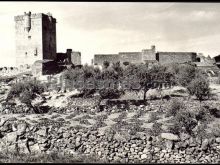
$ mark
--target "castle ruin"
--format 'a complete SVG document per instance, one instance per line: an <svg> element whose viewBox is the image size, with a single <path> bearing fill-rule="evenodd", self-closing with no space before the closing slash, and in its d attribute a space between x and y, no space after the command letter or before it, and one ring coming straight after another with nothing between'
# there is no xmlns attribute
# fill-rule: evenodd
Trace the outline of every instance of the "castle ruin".
<svg viewBox="0 0 220 165"><path fill-rule="evenodd" d="M24 15L15 16L14 18L15 22L15 27L16 33L15 37L16 41L16 66L19 67L26 64L31 65L36 61L39 60L45 60L43 59L51 60L55 60L56 58L56 24L56 19L51 16L51 14L42 14L44 13L33 14L30 12L26 13L25 11Z"/></svg>

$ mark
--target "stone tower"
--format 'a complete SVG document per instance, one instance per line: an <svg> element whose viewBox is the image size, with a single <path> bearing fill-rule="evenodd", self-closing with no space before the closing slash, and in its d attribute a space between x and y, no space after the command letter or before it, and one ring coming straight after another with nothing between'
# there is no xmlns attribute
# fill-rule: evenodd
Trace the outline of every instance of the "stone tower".
<svg viewBox="0 0 220 165"><path fill-rule="evenodd" d="M51 16L51 14L45 14L41 13L35 14L31 14L31 12L26 13L25 11L24 15L15 16L14 18L15 22L15 27L16 35L15 33L16 43L16 63L17 67L22 66L26 65L24 64L32 65L35 61L40 60L46 60L44 59L55 60L56 58L56 19Z"/></svg>

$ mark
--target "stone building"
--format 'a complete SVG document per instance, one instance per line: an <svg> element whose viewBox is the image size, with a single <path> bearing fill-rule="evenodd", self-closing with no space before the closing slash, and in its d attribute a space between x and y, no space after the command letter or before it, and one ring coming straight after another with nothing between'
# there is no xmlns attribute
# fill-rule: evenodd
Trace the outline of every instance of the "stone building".
<svg viewBox="0 0 220 165"><path fill-rule="evenodd" d="M71 48L70 57L71 63L75 65L81 65L81 52L77 51L72 51L72 50Z"/></svg>
<svg viewBox="0 0 220 165"><path fill-rule="evenodd" d="M40 60L55 60L56 58L56 19L51 16L51 14L45 14L41 13L33 14L30 12L26 13L25 11L24 15L19 15L14 17L15 23L15 27L16 35L15 33L16 43L16 62L17 68L26 64L30 65L34 64L35 61Z"/></svg>
<svg viewBox="0 0 220 165"><path fill-rule="evenodd" d="M197 54L194 52L157 52L156 55L156 60L160 62L159 63L163 64L178 63L192 62L196 62L196 60Z"/></svg>
<svg viewBox="0 0 220 165"><path fill-rule="evenodd" d="M81 52L77 51L72 51L72 49L68 49L67 48L66 53L57 53L57 59L56 61L61 64L70 65L81 65Z"/></svg>

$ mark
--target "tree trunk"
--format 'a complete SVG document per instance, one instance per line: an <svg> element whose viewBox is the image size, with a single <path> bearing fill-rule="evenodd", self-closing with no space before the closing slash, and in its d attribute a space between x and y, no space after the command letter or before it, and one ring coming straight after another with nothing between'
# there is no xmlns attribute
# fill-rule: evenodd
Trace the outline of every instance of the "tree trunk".
<svg viewBox="0 0 220 165"><path fill-rule="evenodd" d="M145 89L144 92L144 96L143 100L146 101L146 94L148 90Z"/></svg>
<svg viewBox="0 0 220 165"><path fill-rule="evenodd" d="M146 98L146 92L144 90L144 97L143 99L145 102Z"/></svg>

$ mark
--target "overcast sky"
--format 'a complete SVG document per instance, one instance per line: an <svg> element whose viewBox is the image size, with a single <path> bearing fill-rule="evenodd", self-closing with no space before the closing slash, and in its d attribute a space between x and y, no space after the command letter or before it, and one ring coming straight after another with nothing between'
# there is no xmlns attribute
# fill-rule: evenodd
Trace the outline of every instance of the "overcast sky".
<svg viewBox="0 0 220 165"><path fill-rule="evenodd" d="M155 45L157 51L194 51L199 53L203 53L212 57L220 54L220 3L155 3L143 2L139 3L123 2L35 2L0 2L0 20L1 24L0 31L0 66L11 66L15 65L15 28L14 15L21 15L25 12L31 11L33 13L46 13L50 12L57 20L57 52L65 52L67 48L71 48L82 53L82 63L90 63L94 55L100 53L117 53L120 51L140 51L145 48L150 48L151 45Z"/></svg>

